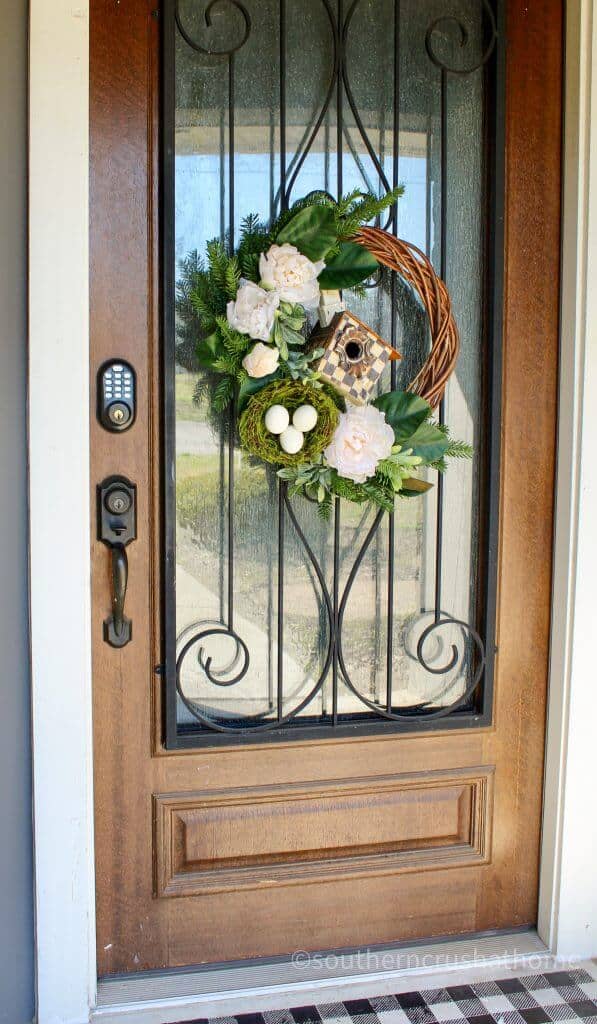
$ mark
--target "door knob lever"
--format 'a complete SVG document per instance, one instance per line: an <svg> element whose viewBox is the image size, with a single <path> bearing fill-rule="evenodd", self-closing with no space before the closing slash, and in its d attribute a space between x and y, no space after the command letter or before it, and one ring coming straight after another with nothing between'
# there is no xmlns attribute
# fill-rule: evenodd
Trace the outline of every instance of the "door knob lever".
<svg viewBox="0 0 597 1024"><path fill-rule="evenodd" d="M104 640L113 647L122 648L132 639L132 621L124 615L124 611L128 580L128 559L125 547L136 538L136 486L124 477L113 476L105 479L98 487L98 537L111 551L111 573L112 613L103 623Z"/></svg>

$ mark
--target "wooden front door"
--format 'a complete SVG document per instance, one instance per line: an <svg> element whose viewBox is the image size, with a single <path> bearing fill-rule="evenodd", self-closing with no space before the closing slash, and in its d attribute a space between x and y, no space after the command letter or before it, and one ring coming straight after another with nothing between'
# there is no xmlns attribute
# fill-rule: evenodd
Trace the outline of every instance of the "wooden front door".
<svg viewBox="0 0 597 1024"><path fill-rule="evenodd" d="M562 5L470 0L211 0L93 0L91 27L91 317L93 502L96 486L122 476L135 488L136 526L127 545L129 643L110 644L111 593L127 566L97 534L111 525L93 520L94 704L98 957L100 974L261 957L534 925L536 914L549 623L557 361L562 33ZM193 317L185 292L194 256L210 237L238 232L241 219L252 212L265 218L313 189L381 191L397 182L406 185L394 224L399 235L425 249L450 287L462 337L462 356L445 398L445 418L476 447L474 461L457 466L429 495L399 504L393 517L340 505L330 524L321 523L307 503L286 505L276 480L229 445L229 426L208 407L193 352ZM426 326L415 297L397 280L374 282L354 310L401 349L406 383L425 356ZM134 423L116 432L101 423L100 370L108 362L134 370Z"/></svg>

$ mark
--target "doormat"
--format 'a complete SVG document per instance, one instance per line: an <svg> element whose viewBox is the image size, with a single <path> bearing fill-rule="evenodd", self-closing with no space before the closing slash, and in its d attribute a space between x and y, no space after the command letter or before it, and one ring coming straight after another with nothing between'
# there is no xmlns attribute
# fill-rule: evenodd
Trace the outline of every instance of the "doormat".
<svg viewBox="0 0 597 1024"><path fill-rule="evenodd" d="M559 1024L582 1021L586 1024L597 1024L597 981L585 970L577 969L525 976L501 981L491 981L363 999L296 1008L243 1014L237 1016L195 1020L192 1024L329 1024L450 1024L548 1024L553 1021Z"/></svg>

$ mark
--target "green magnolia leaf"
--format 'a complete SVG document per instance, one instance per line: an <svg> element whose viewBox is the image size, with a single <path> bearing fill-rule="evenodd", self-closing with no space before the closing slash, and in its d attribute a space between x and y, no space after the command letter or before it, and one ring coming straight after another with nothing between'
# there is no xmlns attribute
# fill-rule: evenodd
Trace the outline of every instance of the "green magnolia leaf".
<svg viewBox="0 0 597 1024"><path fill-rule="evenodd" d="M334 214L331 207L315 205L305 207L297 212L285 225L279 233L276 239L277 244L288 243L295 246L303 254L313 261L323 259L329 250L335 243L337 239Z"/></svg>
<svg viewBox="0 0 597 1024"><path fill-rule="evenodd" d="M196 354L197 360L201 366L208 368L212 368L214 363L220 354L220 338L218 332L214 332L201 340L197 343Z"/></svg>
<svg viewBox="0 0 597 1024"><path fill-rule="evenodd" d="M246 377L242 380L239 388L238 399L238 407L240 413L250 398L268 384L272 382L277 376L276 372L260 378Z"/></svg>
<svg viewBox="0 0 597 1024"><path fill-rule="evenodd" d="M396 440L403 448L415 446L409 443L417 429L431 416L431 409L428 403L419 396L409 392L395 391L378 396L372 404L381 411L385 413L386 419L394 430ZM409 444L404 443L408 440ZM421 454L417 452L413 454Z"/></svg>
<svg viewBox="0 0 597 1024"><path fill-rule="evenodd" d="M406 478L403 482L400 492L400 496L411 497L417 496L430 490L433 486L432 482L416 478Z"/></svg>
<svg viewBox="0 0 597 1024"><path fill-rule="evenodd" d="M443 431L434 424L429 422L423 422L405 443L405 447L412 448L413 454L421 457L425 463L432 463L442 458L449 447L450 440Z"/></svg>
<svg viewBox="0 0 597 1024"><path fill-rule="evenodd" d="M318 282L322 290L335 290L353 287L375 273L379 265L377 260L364 247L353 242L343 242L340 246L340 251L327 264L325 268L319 276Z"/></svg>

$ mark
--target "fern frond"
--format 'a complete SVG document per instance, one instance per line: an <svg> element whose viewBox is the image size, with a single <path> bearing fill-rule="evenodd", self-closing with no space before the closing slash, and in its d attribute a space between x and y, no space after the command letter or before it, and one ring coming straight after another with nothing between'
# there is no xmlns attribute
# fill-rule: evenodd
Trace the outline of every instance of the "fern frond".
<svg viewBox="0 0 597 1024"><path fill-rule="evenodd" d="M219 381L214 390L212 402L215 412L222 412L228 407L234 396L234 378L226 376Z"/></svg>

